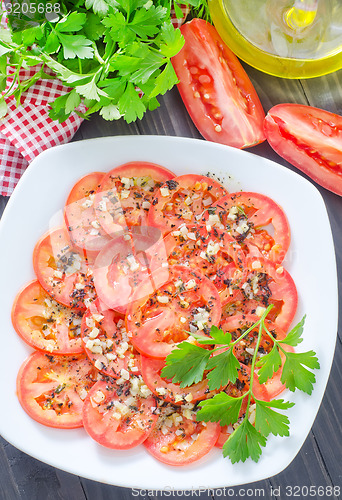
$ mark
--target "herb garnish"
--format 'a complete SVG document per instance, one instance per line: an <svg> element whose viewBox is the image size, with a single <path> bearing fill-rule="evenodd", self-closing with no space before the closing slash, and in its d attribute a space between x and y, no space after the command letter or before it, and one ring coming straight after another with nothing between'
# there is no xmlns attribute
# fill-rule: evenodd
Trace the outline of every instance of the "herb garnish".
<svg viewBox="0 0 342 500"><path fill-rule="evenodd" d="M295 404L281 399L267 401L259 400L253 392L253 380L255 371L258 367L258 376L260 384L265 383L280 367L282 363L280 352L285 358L280 381L292 392L298 389L308 394L312 393L315 376L310 370L320 367L315 351L300 353L286 351L283 346L296 346L301 343L305 317L291 330L283 340L276 339L265 325L265 319L273 306L270 305L257 322L247 329L233 342L230 332L224 332L215 326L211 326L210 337L192 334L198 345L185 341L179 344L166 359L166 364L161 373L163 377L170 378L182 387L186 387L207 378L209 390L219 390L230 382L234 384L237 380L240 364L234 353L233 347L258 326L258 336L251 364L250 385L248 391L238 397L233 397L222 391L210 399L199 402L200 409L196 417L198 421L206 421L219 422L221 426L237 424L243 400L247 398L247 407L241 422L232 432L223 447L223 456L228 456L233 463L240 461L244 462L248 457L257 462L262 452L261 448L265 446L269 434L289 436L289 418L279 411L290 409ZM273 348L268 354L258 357L258 349L263 334L269 336L273 343ZM255 405L255 424L250 423L249 414L253 398ZM216 346L211 349L201 347L201 345Z"/></svg>

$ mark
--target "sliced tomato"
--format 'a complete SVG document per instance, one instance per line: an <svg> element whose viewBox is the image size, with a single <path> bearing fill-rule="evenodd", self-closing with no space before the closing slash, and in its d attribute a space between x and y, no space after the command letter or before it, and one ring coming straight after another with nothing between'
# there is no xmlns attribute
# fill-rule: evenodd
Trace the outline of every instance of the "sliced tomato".
<svg viewBox="0 0 342 500"><path fill-rule="evenodd" d="M281 266L277 266L272 262L262 257L247 256L247 261L248 269L247 278L239 293L232 301L228 302L224 308L221 321L223 322L227 317L237 314L255 314L258 307L266 307L271 304L274 306L267 317L286 332L288 329L296 313L298 301L298 296L295 284L290 274Z"/></svg>
<svg viewBox="0 0 342 500"><path fill-rule="evenodd" d="M166 168L156 164L145 162L132 162L120 166L113 169L104 176L95 196L95 211L99 222L104 229L109 235L113 235L124 228L139 225L146 225L148 212L155 193L160 186L165 182L173 178L174 174Z"/></svg>
<svg viewBox="0 0 342 500"><path fill-rule="evenodd" d="M174 383L170 380L166 379L161 376L161 372L165 365L164 360L152 359L141 355L141 368L143 380L152 392L159 398L167 402L177 405L183 405L189 402L193 403L200 400L206 399L213 396L218 391L209 391L207 381L203 380L188 387L181 388L179 384Z"/></svg>
<svg viewBox="0 0 342 500"><path fill-rule="evenodd" d="M164 234L176 229L183 224L193 224L198 222L202 219L205 212L211 205L224 196L228 194L227 190L217 181L205 176L193 174L186 174L173 179L160 188L156 193L149 212L148 221L149 225L159 228Z"/></svg>
<svg viewBox="0 0 342 500"><path fill-rule="evenodd" d="M250 367L240 362L240 368L238 371L238 378L235 383L229 383L225 389L225 392L232 397L240 397L249 391L250 385L251 372ZM260 400L268 401L270 400L270 396L266 387L260 384L258 378L256 371L253 378L253 393L256 398ZM226 425L221 427L220 434L216 443L216 447L222 448L224 444L234 429L234 424L232 425ZM242 400L242 404L238 418L241 419L245 416L247 407L247 396ZM255 401L252 397L251 402L252 404L249 409L249 419L253 422L252 414L255 410L254 405ZM239 424L239 420L238 420L237 424Z"/></svg>
<svg viewBox="0 0 342 500"><path fill-rule="evenodd" d="M72 354L84 352L81 339L81 326L82 315L79 310L68 308L54 301L41 286L36 279L25 286L19 293L15 299L12 309L12 322L15 329L21 338L29 345L33 348L49 352L51 354Z"/></svg>
<svg viewBox="0 0 342 500"><path fill-rule="evenodd" d="M281 156L316 182L330 191L342 196L342 161L341 157L342 149L342 116L320 109L304 105L294 104L281 104L270 109L265 119L264 128L267 139L272 148Z"/></svg>
<svg viewBox="0 0 342 500"><path fill-rule="evenodd" d="M213 26L202 19L193 19L182 26L181 31L185 39L185 43L181 51L172 58L172 63L179 80L178 89L185 105L196 127L204 138L211 141L239 148L245 148L261 142L265 140L263 129L264 112L258 96L251 82L239 61L223 41Z"/></svg>
<svg viewBox="0 0 342 500"><path fill-rule="evenodd" d="M72 241L75 246L82 249L93 252L98 252L108 243L109 238L102 228L98 221L96 220L94 206L95 193L99 186L101 181L105 174L102 172L93 172L81 178L73 187L67 199L64 209L64 219Z"/></svg>
<svg viewBox="0 0 342 500"><path fill-rule="evenodd" d="M95 291L93 283L92 271L88 265L88 261L84 255L71 244L67 230L63 227L51 231L43 235L36 245L33 254L33 268L40 283L50 296L63 305L82 310L86 310L87 303L95 299Z"/></svg>
<svg viewBox="0 0 342 500"><path fill-rule="evenodd" d="M197 272L185 266L170 266L169 271L169 278L165 285L159 288L147 298L140 288L144 286L144 282L138 287L127 310L126 319L126 329L131 338L131 342L140 353L146 356L158 359L164 359L178 343L188 338L190 332L200 332L209 333L211 326L218 324L221 316L221 305L219 295L215 286L209 279Z"/></svg>
<svg viewBox="0 0 342 500"><path fill-rule="evenodd" d="M241 244L247 253L260 254L276 263L280 264L283 260L290 244L290 228L285 214L281 207L270 198L262 194L250 192L237 192L229 195L221 199L210 208L210 213L205 214L209 223L222 229L228 230L231 235Z"/></svg>
<svg viewBox="0 0 342 500"><path fill-rule="evenodd" d="M140 373L138 355L133 353L133 347L130 343L126 331L123 316L107 308L98 299L92 303L83 316L81 328L82 338L85 351L88 357L95 367L102 373L116 379L122 376L122 370L138 375Z"/></svg>
<svg viewBox="0 0 342 500"><path fill-rule="evenodd" d="M157 422L158 417L156 413L157 406L155 398L151 395L144 397L132 393L131 388L134 384L129 381L124 382L120 385L110 380L99 381L93 386L84 402L83 415L84 428L93 439L103 446L114 449L130 449L142 443L152 431Z"/></svg>
<svg viewBox="0 0 342 500"><path fill-rule="evenodd" d="M27 358L20 368L17 379L17 393L19 401L24 410L36 421L49 427L64 428L75 428L83 426L82 417L83 402L88 392L95 382L98 373L85 355L61 356L48 355L37 351Z"/></svg>
<svg viewBox="0 0 342 500"><path fill-rule="evenodd" d="M258 321L259 317L251 314L246 315L236 315L228 318L221 323L220 328L226 332L231 332L234 341L245 331ZM259 331L259 326L257 326L242 339L234 348L235 355L240 362L247 366L251 365ZM286 389L285 385L281 383L282 366L278 371L274 374L272 378L267 380L263 385L267 390L270 399L274 398ZM265 333L263 333L258 349L257 360L263 355L268 354L272 349L274 344L271 338ZM286 335L282 329L270 320L266 319L265 325L269 332L278 340L283 340ZM286 350L293 352L293 348L284 344L282 347ZM285 360L284 355L280 352L283 364Z"/></svg>
<svg viewBox="0 0 342 500"><path fill-rule="evenodd" d="M128 231L117 233L98 255L96 259L93 272L96 291L102 302L112 309L124 314L128 305L132 300L133 292L141 282L144 282L144 293L148 295L152 293L158 285L163 283L168 276L168 272L163 267L152 277L150 271L150 263L153 256L158 252L159 259L163 260L165 253L159 243L162 239L159 229L151 227L141 226L132 228Z"/></svg>
<svg viewBox="0 0 342 500"><path fill-rule="evenodd" d="M220 432L220 425L212 422L205 423L196 421L196 413L193 409L193 405L188 405L178 408L171 405L160 408L160 415L156 426L144 443L145 448L158 460L169 465L179 466L189 464L199 460L207 454L214 447Z"/></svg>
<svg viewBox="0 0 342 500"><path fill-rule="evenodd" d="M161 251L156 253L156 257L152 259L151 266L152 270L158 265L163 266L165 259L164 255L166 250L167 261L171 265L181 264L182 265L187 265L200 272L211 280L218 290L222 304L224 304L238 293L239 286L245 281L246 275L246 262L244 254L239 244L227 233L209 226L199 225L195 226L187 225L182 225L176 230L171 232L163 239Z"/></svg>

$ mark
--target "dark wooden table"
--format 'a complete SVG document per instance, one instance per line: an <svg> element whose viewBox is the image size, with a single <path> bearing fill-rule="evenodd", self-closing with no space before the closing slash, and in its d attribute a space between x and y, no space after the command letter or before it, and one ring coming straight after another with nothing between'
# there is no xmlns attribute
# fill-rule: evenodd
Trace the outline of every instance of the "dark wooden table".
<svg viewBox="0 0 342 500"><path fill-rule="evenodd" d="M342 379L342 324L340 319L335 356L329 381L323 401L312 429L303 447L295 459L282 473L266 480L225 491L216 491L201 493L200 498L217 498L224 496L275 499L291 497L304 498L340 498L339 490L342 486L342 399L341 395ZM128 489L105 485L66 473L40 462L16 449L5 441L0 440L0 500L109 500L113 499L124 500L136 498L136 493ZM276 104L283 102L293 102L307 104L342 114L342 71L320 78L296 81L284 80L266 75L246 66L247 71L255 86L266 111ZM74 140L105 136L144 134L170 135L200 138L188 115L175 88L161 99L161 107L145 116L143 120L128 125L121 120L117 122L106 122L98 116L93 116L91 120L83 123ZM327 207L334 237L340 290L342 282L342 198L319 187ZM266 143L250 149L253 153L272 159L291 168L287 163L276 155ZM139 499L152 498L161 498L170 496L170 492L163 492L153 495L142 492ZM6 198L0 198L1 214L6 202ZM342 309L341 297L338 308Z"/></svg>

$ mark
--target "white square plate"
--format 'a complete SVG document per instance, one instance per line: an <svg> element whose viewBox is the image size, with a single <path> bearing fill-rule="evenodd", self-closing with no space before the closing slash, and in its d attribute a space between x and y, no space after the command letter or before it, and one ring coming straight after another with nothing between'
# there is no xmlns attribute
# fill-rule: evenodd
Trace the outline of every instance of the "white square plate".
<svg viewBox="0 0 342 500"><path fill-rule="evenodd" d="M335 346L337 326L337 281L334 248L329 221L324 203L319 193L311 183L288 169L265 159L246 152L200 140L157 136L126 136L102 138L55 147L45 152L35 159L24 174L9 202L0 224L0 271L3 292L0 304L0 314L2 357L0 367L0 379L2 399L0 430L3 437L16 447L38 459L60 469L91 479L119 486L162 489L218 488L257 481L281 472L296 456L312 426L324 393L330 370ZM22 409L18 402L15 391L16 376L21 363L31 351L16 334L11 324L10 313L13 300L20 287L33 278L32 253L35 243L42 234L61 219L61 209L72 186L81 176L93 171L107 171L116 166L134 159L159 163L178 174L211 172L224 183L229 191L242 190L256 191L269 196L282 206L289 220L292 233L292 241L285 263L296 283L299 295L299 305L295 322L307 315L303 341L299 350L314 349L317 353L322 368L316 372L317 381L311 398L303 393L282 393L285 397L297 404L287 412L291 422L289 438L270 437L258 464L250 460L233 465L216 449L197 463L184 467L172 467L159 463L140 446L130 451L115 451L103 448L88 437L83 429L63 430L48 428L33 421Z"/></svg>

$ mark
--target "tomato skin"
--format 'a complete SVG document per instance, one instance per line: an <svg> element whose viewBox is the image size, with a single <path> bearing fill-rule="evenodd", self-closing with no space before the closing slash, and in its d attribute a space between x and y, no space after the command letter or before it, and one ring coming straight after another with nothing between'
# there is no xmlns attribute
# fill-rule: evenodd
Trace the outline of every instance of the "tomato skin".
<svg viewBox="0 0 342 500"><path fill-rule="evenodd" d="M215 446L220 432L220 426L218 423L208 422L205 426L200 422L196 422L194 414L191 418L185 417L180 408L172 412L183 417L178 425L174 424L167 428L167 432L163 434L163 423L167 417L162 413L155 428L149 436L143 443L147 450L158 460L169 465L178 466L186 465L195 462L203 457ZM183 429L183 434L179 436L175 433L179 429ZM191 436L195 434L197 436L194 441ZM167 406L162 412L168 409Z"/></svg>
<svg viewBox="0 0 342 500"><path fill-rule="evenodd" d="M165 185L155 193L155 197L150 208L148 218L148 224L154 227L159 228L164 235L171 231L175 230L184 223L189 224L196 224L202 217L204 211L219 199L228 194L227 190L217 181L206 176L193 174L186 174L174 178L171 182L167 183L168 194L162 191L166 187Z"/></svg>
<svg viewBox="0 0 342 500"><path fill-rule="evenodd" d="M93 172L83 177L75 183L68 196L64 209L64 219L72 241L77 248L81 249L85 249L89 252L98 252L108 243L109 237L103 230L95 218L95 214L93 200L95 196L95 192L105 174L102 172Z"/></svg>
<svg viewBox="0 0 342 500"><path fill-rule="evenodd" d="M17 395L21 405L31 418L44 425L56 428L77 428L83 426L82 413L84 393L86 394L96 380L97 372L84 354L72 356L52 356L37 351L31 354L24 362L20 368L17 378Z"/></svg>
<svg viewBox="0 0 342 500"><path fill-rule="evenodd" d="M180 52L172 58L172 63L179 80L178 89L185 105L196 127L205 139L238 148L245 148L259 143L265 140L263 129L264 112L258 96L251 82L237 58L225 44L212 25L201 19L194 19L185 24L180 28L185 40L185 44Z"/></svg>
<svg viewBox="0 0 342 500"><path fill-rule="evenodd" d="M172 179L175 175L167 169L159 165L147 162L135 161L114 168L106 174L96 192L94 205L97 219L103 228L105 232L111 236L127 227L146 225L149 208L144 206L144 202L149 205L152 201L155 191L165 182ZM152 182L152 187L135 185L126 189L127 184L123 183L121 179L135 179L148 176Z"/></svg>
<svg viewBox="0 0 342 500"><path fill-rule="evenodd" d="M90 436L101 445L113 449L130 449L142 443L152 431L158 419L158 415L154 412L157 406L155 398L151 395L146 398L135 398L133 406L138 409L129 409L129 399L134 399L129 394L130 381L122 386L108 380L106 381L99 381L93 386L84 402L83 413L83 421L85 429ZM115 411L115 403L127 406L127 413L121 415ZM102 394L103 401L96 400L98 393Z"/></svg>
<svg viewBox="0 0 342 500"><path fill-rule="evenodd" d="M267 139L272 148L282 157L323 187L341 196L342 195L342 116L320 109L304 105L290 103L277 105L270 109L265 119L264 128Z"/></svg>
<svg viewBox="0 0 342 500"><path fill-rule="evenodd" d="M148 297L144 297L143 282L136 290L132 302L127 310L126 319L126 328L133 345L141 354L154 359L165 359L178 342L185 340L189 336L188 332L193 324L198 329L197 314L206 311L207 320L203 321L206 325L202 332L209 331L211 326L218 324L221 316L221 304L218 292L214 284L206 277L186 266L169 266L169 277L165 284ZM158 297L168 297L168 301L164 303L159 301ZM191 288L186 289L187 283L191 283ZM135 296L140 298L134 301Z"/></svg>
<svg viewBox="0 0 342 500"><path fill-rule="evenodd" d="M75 354L83 352L82 343L80 333L80 322L82 317L80 311L74 310L63 306L54 301L41 286L36 279L26 285L17 295L13 304L12 311L12 322L15 329L19 336L29 345L34 348L53 354Z"/></svg>

